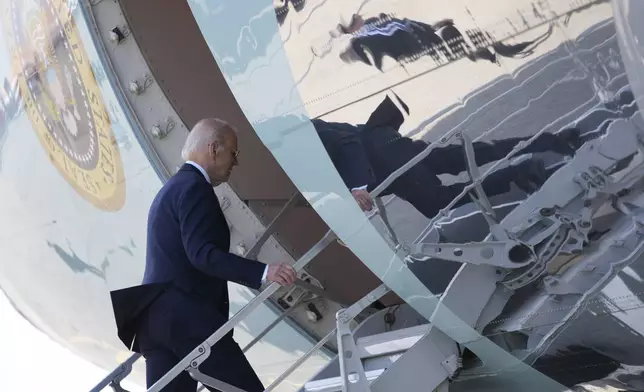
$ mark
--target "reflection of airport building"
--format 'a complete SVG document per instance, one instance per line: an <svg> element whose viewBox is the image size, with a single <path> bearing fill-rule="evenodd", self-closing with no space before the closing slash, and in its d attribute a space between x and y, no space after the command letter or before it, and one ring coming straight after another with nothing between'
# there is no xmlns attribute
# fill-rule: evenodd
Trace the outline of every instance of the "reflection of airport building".
<svg viewBox="0 0 644 392"><path fill-rule="evenodd" d="M642 273L641 198L643 122L638 104L644 90L640 84L638 3L626 0L574 2L495 0L493 5L480 3L324 1L230 2L160 0L154 5L165 12L151 14L149 5L134 1L77 3L58 0L3 0L0 78L5 79L0 110L0 286L17 309L39 329L109 372L128 359L135 363L131 380L144 385L144 366L117 337L108 292L140 284L144 268L147 214L154 195L182 162L180 152L188 130L202 117L220 117L238 128L240 162L229 183L215 189L231 232L231 252L270 263L289 259L302 269L296 286L258 292L236 284L229 284L231 317L250 303L253 311L229 325L264 385L276 391L555 391L586 383L636 391L642 384ZM369 212L361 209L365 197L373 203Z"/></svg>

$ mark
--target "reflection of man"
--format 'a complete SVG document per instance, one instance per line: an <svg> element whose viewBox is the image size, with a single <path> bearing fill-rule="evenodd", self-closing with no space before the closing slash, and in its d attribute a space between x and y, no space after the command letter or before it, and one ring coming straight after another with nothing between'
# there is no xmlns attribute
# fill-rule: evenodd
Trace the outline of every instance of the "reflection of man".
<svg viewBox="0 0 644 392"><path fill-rule="evenodd" d="M412 61L428 54L437 62L441 61L440 53L449 62L464 56L474 62L481 59L498 64L497 55L510 58L525 57L533 54L535 47L547 39L553 32L552 25L547 33L537 39L513 44L504 44L500 42L492 42L489 35L477 30L468 30L467 33L474 46L469 45L460 31L455 25L452 19L445 19L431 25L407 18L401 19L382 14L365 20L355 13L347 26L340 24L330 34L334 39L346 33L351 35L349 47L340 54L340 58L347 63L359 61L374 66L382 72L383 58L387 55L397 62Z"/></svg>
<svg viewBox="0 0 644 392"><path fill-rule="evenodd" d="M428 143L401 136L398 130L404 120L403 115L388 96L371 115L366 124L358 126L345 123L331 123L317 119L312 121L337 170L363 210L372 209L372 203L368 193L395 171L427 147ZM428 218L432 218L461 192L467 184L459 183L447 186L443 185L437 175L442 173L459 174L467 169L462 145L450 145L432 150L431 154L392 183L381 195L393 194L407 201ZM510 191L511 181L526 192L532 192L545 181L546 175L542 160L531 159L514 166L499 170L487 177L482 186L489 197ZM550 151L571 156L578 146L579 132L575 129L562 132L562 136L544 133L519 154ZM481 165L502 159L520 142L529 138L512 138L497 141L492 144L478 142L474 143L477 164ZM455 206L467 203L472 200L465 196ZM401 101L403 108L408 111L407 106Z"/></svg>
<svg viewBox="0 0 644 392"><path fill-rule="evenodd" d="M149 388L228 320L229 308L227 282L232 281L258 290L264 280L284 285L291 285L296 277L295 270L288 264L265 264L228 253L230 242L229 227L212 187L227 181L237 161L238 150L236 133L227 123L216 119L207 119L199 122L189 134L181 155L187 162L160 190L151 206L148 223L146 267L142 286L112 292L113 305L120 337L127 346L143 354L146 359L147 383ZM200 372L249 392L263 391L264 387L234 340L231 332L212 347L210 356L200 365ZM179 391L195 391L197 382L186 373L182 373L164 390Z"/></svg>
<svg viewBox="0 0 644 392"><path fill-rule="evenodd" d="M425 23L402 19L394 18L381 13L378 18L369 18L364 21L360 15L354 15L351 23L347 28L339 24L338 29L342 34L352 34L349 48L340 54L340 58L345 62L360 61L366 64L374 66L382 71L384 57L389 56L399 63L415 56L420 57L425 50L435 59L438 59L436 48L446 55L448 54L442 40L431 26Z"/></svg>

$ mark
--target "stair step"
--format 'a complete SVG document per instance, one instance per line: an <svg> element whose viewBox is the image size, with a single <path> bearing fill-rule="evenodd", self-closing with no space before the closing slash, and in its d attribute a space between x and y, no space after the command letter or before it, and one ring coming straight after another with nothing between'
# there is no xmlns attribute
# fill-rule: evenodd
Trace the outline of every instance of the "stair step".
<svg viewBox="0 0 644 392"><path fill-rule="evenodd" d="M429 332L431 324L425 324L417 326L368 336L357 339L356 344L360 358L364 359L403 352L409 349L425 335Z"/></svg>
<svg viewBox="0 0 644 392"><path fill-rule="evenodd" d="M401 354L409 349L425 335L429 332L431 325L426 324L403 329L386 332L359 338L356 341L357 351L361 359L366 360L373 358ZM342 378L340 376L307 382L304 387L304 392L333 392L342 390ZM381 375L387 369L378 369L364 372L370 384Z"/></svg>
<svg viewBox="0 0 644 392"><path fill-rule="evenodd" d="M333 392L342 391L342 377L338 376L321 380L311 381L305 384L304 389L305 392ZM370 383L377 379L386 369L377 369L379 370L366 371L365 374L368 381Z"/></svg>

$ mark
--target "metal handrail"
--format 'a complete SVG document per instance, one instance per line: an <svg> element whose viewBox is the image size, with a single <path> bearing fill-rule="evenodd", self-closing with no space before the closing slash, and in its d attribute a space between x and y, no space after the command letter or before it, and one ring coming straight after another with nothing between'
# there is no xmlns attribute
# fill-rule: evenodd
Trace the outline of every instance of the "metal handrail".
<svg viewBox="0 0 644 392"><path fill-rule="evenodd" d="M89 392L99 392L107 387L115 384L117 385L126 377L131 373L132 365L143 356L137 353L132 355L109 374L93 388ZM291 314L299 307L312 301L316 298L311 298L306 300L300 300L284 312L283 312L271 323L267 326L251 341L242 349L242 352L246 352L262 339L267 334L282 321ZM203 386L197 390L199 391L203 390Z"/></svg>
<svg viewBox="0 0 644 392"><path fill-rule="evenodd" d="M337 326L320 340L303 355L299 358L265 389L264 392L270 392L275 388L297 369L312 355L325 345L337 332ZM390 291L384 284L379 286L357 302L350 306L342 312L351 320L355 317L370 304ZM253 345L259 341L267 333L261 333L241 351L245 352ZM285 317L298 306L305 304L312 300L307 300L296 304L282 315ZM267 327L265 331L269 330L282 319L278 319L272 324ZM206 387L202 385L198 388L197 392L203 391Z"/></svg>
<svg viewBox="0 0 644 392"><path fill-rule="evenodd" d="M340 310L337 315L339 322L343 324L348 323L356 317L370 305L375 301L390 292L387 286L382 284L350 306L343 310ZM270 392L275 388L300 366L314 353L322 347L332 337L338 332L338 326L337 326L294 363L266 388L264 392Z"/></svg>
<svg viewBox="0 0 644 392"><path fill-rule="evenodd" d="M119 383L132 372L132 364L138 360L142 355L137 353L133 355L115 369L96 385L90 392L97 392L101 391L108 386L120 387ZM272 235L277 224L286 214L288 210L295 205L301 196L297 191L271 222L266 229L253 245L250 250L246 253L246 257L255 258L265 243ZM250 348L295 310L295 308L304 303L310 302L310 300L298 302L292 306L285 312L281 312L279 316L253 339L242 351L245 352ZM326 296L325 292L321 289L306 282L298 280L296 284L303 287L314 295L321 296Z"/></svg>
<svg viewBox="0 0 644 392"><path fill-rule="evenodd" d="M210 347L214 345L274 293L279 289L279 284L273 283L253 299L220 328L216 331L205 341L184 358L150 388L147 392L158 392L166 386L184 370L195 369L209 356ZM392 173L370 193L371 197L375 198L397 179L429 155L439 145L444 145L454 136L459 136L458 132L454 131L440 139L440 141L431 143L422 151L400 168ZM480 177L464 188L460 194L434 218L429 222L430 229L436 221L459 200L476 187L503 162L508 160L546 130L541 130L527 142L522 142L516 147L504 158L498 161ZM328 245L338 237L330 229L322 239L293 265L297 272L306 265Z"/></svg>
<svg viewBox="0 0 644 392"><path fill-rule="evenodd" d="M280 288L280 284L272 283L241 309L200 345L186 356L160 379L147 390L149 392L159 392L173 380L182 372L189 369L197 369L201 363L207 359L211 347L213 346ZM319 242L315 245L296 262L293 266L297 272L300 270L331 243L336 237L333 231L329 230Z"/></svg>
<svg viewBox="0 0 644 392"><path fill-rule="evenodd" d="M297 191L296 191L278 213L266 227L264 231L251 248L245 255L246 258L255 259L258 255L261 249L268 239L272 236L276 229L277 225L290 210L294 206L295 206L301 197L301 194Z"/></svg>
<svg viewBox="0 0 644 392"><path fill-rule="evenodd" d="M109 374L93 388L89 392L99 392L106 388L106 387L114 385L118 387L121 381L130 374L132 370L132 366L142 355L137 353L132 355Z"/></svg>
<svg viewBox="0 0 644 392"><path fill-rule="evenodd" d="M273 283L255 297L226 323L206 340L183 359L151 387L147 392L157 392L163 388L183 371L189 368L196 369L207 358L210 348L274 293L279 289L279 284ZM482 175L474 180L458 195L430 221L428 225L419 238L434 226L455 204L459 200L473 190L479 187L483 180L499 166L528 145L545 132L544 128L525 142L521 142L503 158L497 161ZM432 142L421 152L398 169L393 172L370 193L372 198L376 198L396 180L424 159L435 149L440 145L444 145L454 136L459 137L461 133L454 130L443 136L438 142ZM297 272L306 265L328 245L338 237L330 229L322 239L293 265ZM270 236L264 235L254 245L252 250L256 251ZM287 205L289 205L294 201L297 195L294 195ZM390 226L385 222L391 236L392 232ZM481 205L476 204L484 212ZM113 372L119 372L121 367ZM102 387L108 386L110 381Z"/></svg>
<svg viewBox="0 0 644 392"><path fill-rule="evenodd" d="M336 333L337 329L335 328L319 341L308 351L301 357L295 362L267 387L264 392L268 392L273 390L300 366L312 355L316 352L332 338Z"/></svg>
<svg viewBox="0 0 644 392"><path fill-rule="evenodd" d="M279 289L278 283L272 283L241 309L207 339L190 353L147 390L147 392L159 392L182 372L191 369L198 369L199 365L209 357L210 348L221 339L260 305ZM444 136L439 143L430 143L428 147L390 175L370 193L371 198L375 198L397 179L421 161L440 144L444 144L457 133L455 131L448 135ZM297 272L305 266L327 246L338 237L330 229L319 242L315 245L293 265ZM484 180L489 171L482 176Z"/></svg>
<svg viewBox="0 0 644 392"><path fill-rule="evenodd" d="M245 353L257 343L276 326L282 321L296 310L299 306L310 303L315 298L313 298L303 301L298 301L288 309L280 314L273 322L266 327L250 342L242 349L242 352Z"/></svg>
<svg viewBox="0 0 644 392"><path fill-rule="evenodd" d="M253 299L219 329L212 334L209 338L196 348L153 385L149 388L147 392L157 392L166 386L183 371L189 369L197 369L202 362L207 358L210 348L242 321L253 311L279 289L279 284L273 283ZM370 193L371 197L375 198L397 179L424 159L439 145L445 144L454 136L459 136L456 131L442 137L439 142L430 143L427 147L404 165L392 173ZM474 189L503 162L508 160L515 154L526 147L539 136L544 133L545 129L534 135L526 142L521 142L502 159L498 161L482 175L467 186L436 216L431 220L428 226L430 230L436 222L444 216L446 211L452 208L455 203ZM338 237L330 229L324 237L293 265L297 272L304 267L328 245ZM109 382L102 387L108 386L112 382ZM296 368L302 362L298 361ZM119 373L120 368L114 371ZM254 245L259 245L259 241Z"/></svg>
<svg viewBox="0 0 644 392"><path fill-rule="evenodd" d="M284 312L283 312L270 324L266 327L250 342L242 349L242 352L245 353L257 343L276 326L287 317L291 314L299 307L306 304L311 302L316 298L312 298L305 300L301 300L297 302L292 306ZM199 392L206 388L202 385L196 390Z"/></svg>

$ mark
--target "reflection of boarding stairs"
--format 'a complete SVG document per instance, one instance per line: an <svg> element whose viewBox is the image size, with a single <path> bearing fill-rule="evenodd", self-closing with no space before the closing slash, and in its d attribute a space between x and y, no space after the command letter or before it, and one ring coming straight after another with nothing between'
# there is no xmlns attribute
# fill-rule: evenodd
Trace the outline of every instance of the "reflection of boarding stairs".
<svg viewBox="0 0 644 392"><path fill-rule="evenodd" d="M265 391L272 391L307 359L335 336L338 344L338 356L301 388L303 392L447 391L452 380L469 371L462 368L463 346L486 340L480 333L483 327L496 317L506 302L497 302L490 317L490 302L497 287L514 290L538 279L544 266L561 251L579 255L589 232L593 204L612 201L618 210L630 211L628 205L614 198L644 178L644 137L634 123L642 120L638 118L615 122L604 137L589 142L577 152L576 156L556 172L545 185L499 222L481 186L481 181L542 133L533 136L530 141L519 143L510 154L481 175L475 163L472 142L467 135L452 133L431 144L417 156L395 172L373 191L381 217L389 232L388 240L401 259L428 262L435 258L464 263L443 295L435 297L434 313L429 323L406 303L393 310L385 309L373 314L356 326L354 319L390 290L384 283L354 304L337 313L336 327L274 381ZM485 241L465 244L433 243L400 244L393 232L377 196L396 179L428 155L433 149L449 143L455 137L463 143L471 184L433 219L421 238L426 238L434 225L449 212L459 198L471 194L489 226L489 235ZM278 284L271 284L147 391L158 392L184 370L203 384L225 391L239 392L241 390L199 373L199 365L209 356L210 348L278 290ZM118 383L131 371L131 364L139 358L136 354L95 387L92 392L111 386L118 392L123 390ZM337 237L330 231L294 264L299 271ZM268 227L247 255L256 255L280 219L300 199L296 194ZM510 359L497 360L495 372L523 364L508 352L500 351ZM256 337L244 350L256 343L274 326L290 314L292 307ZM558 289L547 280L550 290L557 294L579 276L574 275ZM616 260L610 246L594 256ZM632 241L635 231L629 229L619 233L625 241ZM564 229L569 231L567 242L554 246ZM476 285L476 299L466 294L467 285ZM530 226L536 217L537 223L552 222L549 226ZM306 288L325 296L324 291L309 285ZM445 322L447 313L457 315L451 321ZM471 348L483 363L482 354Z"/></svg>

